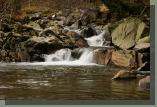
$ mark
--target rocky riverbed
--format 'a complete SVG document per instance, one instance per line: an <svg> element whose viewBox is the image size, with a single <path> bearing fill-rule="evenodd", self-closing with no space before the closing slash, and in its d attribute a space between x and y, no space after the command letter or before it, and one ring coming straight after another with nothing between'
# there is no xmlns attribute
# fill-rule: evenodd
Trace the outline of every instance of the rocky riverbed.
<svg viewBox="0 0 157 107"><path fill-rule="evenodd" d="M85 59L87 55L90 60L92 55L92 59L91 62L97 64L114 67L118 67L130 70L126 73L124 70L122 74L120 70L120 75L124 75L126 78L130 78L130 74L138 74L138 71L150 71L150 34L149 30L150 28L149 21L149 17L141 17L133 16L125 17L115 21L111 21L111 13L108 8L104 5L97 9L87 9L83 10L79 9L67 13L63 11L59 11L54 14L45 15L41 12L37 12L32 14L28 14L22 17L17 16L10 19L6 19L1 22L0 35L0 62L6 63L11 62L46 62L45 55L53 54L53 55L49 61L66 61L68 56L73 59L68 59L68 61L81 60ZM58 57L54 56L57 52L64 55ZM79 51L82 49L91 49L92 47L92 51L87 50L83 51ZM66 51L58 51L66 48ZM89 57L90 51L92 53Z"/></svg>

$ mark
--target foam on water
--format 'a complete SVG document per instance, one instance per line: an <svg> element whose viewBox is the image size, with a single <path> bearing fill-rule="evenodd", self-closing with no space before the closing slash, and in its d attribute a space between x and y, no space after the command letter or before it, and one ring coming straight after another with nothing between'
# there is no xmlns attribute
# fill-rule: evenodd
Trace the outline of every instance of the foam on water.
<svg viewBox="0 0 157 107"><path fill-rule="evenodd" d="M89 46L99 47L103 46L104 42L105 41L104 36L106 32L104 31L98 35L93 36L89 38L84 38L86 39Z"/></svg>
<svg viewBox="0 0 157 107"><path fill-rule="evenodd" d="M92 49L84 48L81 49L77 52L82 52L80 57L78 59L74 58L73 58L72 54L72 50L65 48L67 49L62 49L57 51L54 53L49 55L45 55L45 62L42 64L46 64L50 65L48 64L59 65L94 65L92 64L96 65L94 59L93 55L93 51Z"/></svg>

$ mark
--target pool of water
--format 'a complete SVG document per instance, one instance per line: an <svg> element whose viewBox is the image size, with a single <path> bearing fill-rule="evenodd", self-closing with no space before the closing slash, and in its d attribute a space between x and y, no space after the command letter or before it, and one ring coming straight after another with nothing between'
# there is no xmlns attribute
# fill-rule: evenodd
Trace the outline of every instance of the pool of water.
<svg viewBox="0 0 157 107"><path fill-rule="evenodd" d="M107 68L104 66L91 65L85 66L67 66L59 65L61 66L43 65L33 65L27 64L29 65L19 64L0 64L0 99L44 99L59 100L57 99L66 100L110 100L114 99L123 100L144 100L149 99L150 92L148 91L144 91L139 89L138 84L139 79L125 80L111 80L111 79L118 69L116 68Z"/></svg>

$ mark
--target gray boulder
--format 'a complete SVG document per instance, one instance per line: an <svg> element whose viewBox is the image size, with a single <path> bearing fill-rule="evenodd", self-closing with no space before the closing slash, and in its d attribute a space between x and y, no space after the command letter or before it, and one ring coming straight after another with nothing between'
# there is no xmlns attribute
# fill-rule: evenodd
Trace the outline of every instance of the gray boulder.
<svg viewBox="0 0 157 107"><path fill-rule="evenodd" d="M146 24L139 19L138 18L130 17L126 19L119 24L118 27L116 27L113 31L111 35L112 36L112 40L113 44L121 48L122 49L128 49L134 47L139 41L140 39L140 42L143 37L144 39L143 35L144 36L143 32L144 32L146 25Z"/></svg>

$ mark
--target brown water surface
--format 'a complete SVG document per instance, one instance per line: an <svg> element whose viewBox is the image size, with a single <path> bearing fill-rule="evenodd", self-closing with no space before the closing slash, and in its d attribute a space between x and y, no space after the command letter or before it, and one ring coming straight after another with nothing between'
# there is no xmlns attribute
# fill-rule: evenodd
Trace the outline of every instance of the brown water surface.
<svg viewBox="0 0 157 107"><path fill-rule="evenodd" d="M134 100L140 100L149 99L149 96L150 92L148 91L143 91L138 88L138 79L128 80L117 80L112 81L111 79L113 75L117 69L108 69L103 66L42 66L36 65L32 66L28 65L23 65L5 64L1 64L0 67L0 99L48 99L55 100L59 99L74 100L105 100L105 99L109 100L113 99Z"/></svg>

